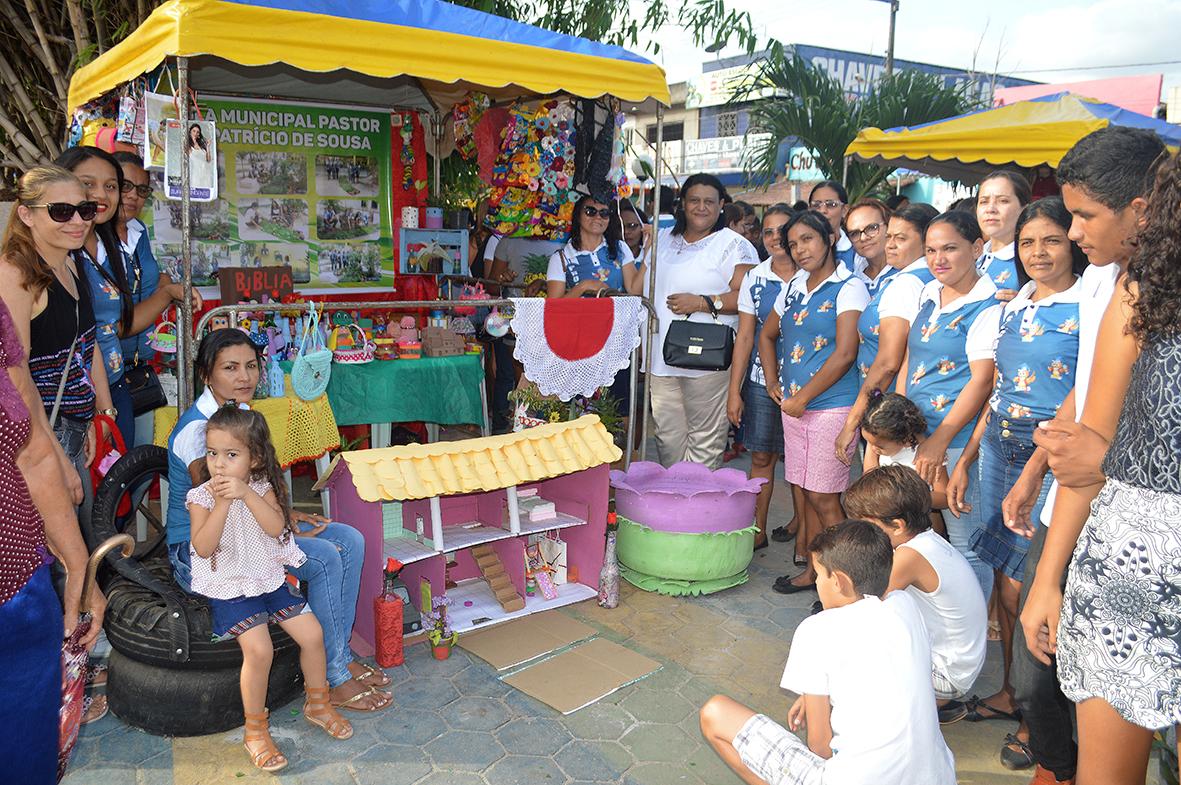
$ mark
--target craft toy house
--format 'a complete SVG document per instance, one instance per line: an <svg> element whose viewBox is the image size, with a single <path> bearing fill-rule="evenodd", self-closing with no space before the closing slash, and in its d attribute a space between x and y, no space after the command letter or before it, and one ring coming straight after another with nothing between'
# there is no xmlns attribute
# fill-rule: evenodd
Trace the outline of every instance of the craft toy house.
<svg viewBox="0 0 1181 785"><path fill-rule="evenodd" d="M594 597L604 556L610 463L622 456L607 430L593 414L570 422L549 424L511 434L458 441L345 452L336 457L315 488L328 488L332 518L352 525L364 535L366 549L354 633L354 646L371 651L374 638L373 598L381 592L383 567L390 556L405 565L401 575L416 606L420 601L420 581L429 581L432 595L449 595L451 624L458 632ZM557 596L552 599L526 593L526 551L530 537L557 531L566 548L565 581L556 586Z"/></svg>

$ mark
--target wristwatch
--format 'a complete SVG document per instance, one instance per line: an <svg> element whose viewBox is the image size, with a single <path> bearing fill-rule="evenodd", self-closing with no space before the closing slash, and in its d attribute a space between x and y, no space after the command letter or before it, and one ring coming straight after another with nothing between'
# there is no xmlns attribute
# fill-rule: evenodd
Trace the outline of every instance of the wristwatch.
<svg viewBox="0 0 1181 785"><path fill-rule="evenodd" d="M113 419L117 418L118 414L118 410L112 407L112 408L101 409L98 413L109 417Z"/></svg>
<svg viewBox="0 0 1181 785"><path fill-rule="evenodd" d="M724 305L722 297L719 295L714 295L712 298L712 309L715 315L721 311Z"/></svg>

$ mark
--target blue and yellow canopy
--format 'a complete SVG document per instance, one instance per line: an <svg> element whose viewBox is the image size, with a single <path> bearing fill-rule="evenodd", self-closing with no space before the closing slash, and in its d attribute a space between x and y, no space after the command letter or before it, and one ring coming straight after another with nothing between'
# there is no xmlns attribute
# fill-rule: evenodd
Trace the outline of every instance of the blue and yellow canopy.
<svg viewBox="0 0 1181 785"><path fill-rule="evenodd" d="M192 85L205 92L444 110L475 88L497 99L562 92L589 98L611 95L633 103L651 98L669 105L669 89L661 67L624 49L553 32L436 0L167 0L127 38L75 73L70 85L69 111L151 70L170 57L189 56Z"/></svg>
<svg viewBox="0 0 1181 785"><path fill-rule="evenodd" d="M953 180L976 182L991 170L1004 165L1034 167L1045 164L1056 167L1063 156L1078 140L1093 131L1113 124L1154 130L1172 149L1181 144L1181 127L1074 94L1064 92L970 113L921 125L883 130L872 128L863 129L846 150L846 155L885 166L901 166Z"/></svg>

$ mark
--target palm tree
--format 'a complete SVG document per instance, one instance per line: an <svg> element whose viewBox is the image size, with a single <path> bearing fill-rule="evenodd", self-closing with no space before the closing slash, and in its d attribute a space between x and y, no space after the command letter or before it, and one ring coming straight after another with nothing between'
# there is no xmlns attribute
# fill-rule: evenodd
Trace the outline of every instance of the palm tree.
<svg viewBox="0 0 1181 785"><path fill-rule="evenodd" d="M961 114L974 108L966 86L948 87L942 76L912 70L900 71L882 78L865 96L851 98L828 72L814 68L795 52L789 57L779 43L774 45L733 99L745 103L759 96L772 95L751 104L750 127L771 135L767 142L747 148L745 166L754 181L769 183L779 174L776 168L778 149L784 141L794 139L814 153L815 165L829 178L845 182L851 201L873 192L896 168L849 161L846 173L844 152L860 130L867 127L887 128L916 125Z"/></svg>

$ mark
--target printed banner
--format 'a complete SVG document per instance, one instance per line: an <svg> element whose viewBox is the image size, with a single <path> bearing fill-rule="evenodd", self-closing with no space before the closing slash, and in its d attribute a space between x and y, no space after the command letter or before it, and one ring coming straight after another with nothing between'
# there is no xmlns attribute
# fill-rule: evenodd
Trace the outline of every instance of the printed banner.
<svg viewBox="0 0 1181 785"><path fill-rule="evenodd" d="M216 144L211 147L216 168L216 199L191 205L193 285L217 287L220 267L290 266L297 292L388 291L393 286L394 264L390 210L390 119L388 113L313 104L225 99L202 96L201 106L216 129ZM150 220L153 249L163 268L179 280L182 212L180 202L167 199L158 180ZM210 287L205 294L216 298L218 290Z"/></svg>

